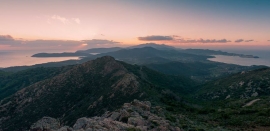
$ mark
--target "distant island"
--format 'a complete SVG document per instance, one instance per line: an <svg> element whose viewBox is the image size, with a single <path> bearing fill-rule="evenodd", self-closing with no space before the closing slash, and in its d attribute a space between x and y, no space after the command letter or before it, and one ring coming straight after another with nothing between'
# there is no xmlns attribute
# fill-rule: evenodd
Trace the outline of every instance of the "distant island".
<svg viewBox="0 0 270 131"><path fill-rule="evenodd" d="M186 50L181 50L181 52L193 54L200 55L208 55L206 56L218 55L233 56L238 56L242 58L259 58L258 56L248 55L242 54L230 53L219 50L218 51L214 50L204 49L184 49Z"/></svg>
<svg viewBox="0 0 270 131"><path fill-rule="evenodd" d="M260 58L257 56L249 55L230 53L226 52L218 50L219 51L214 50L204 49L183 49L177 48L163 44L145 43L147 44L136 45L138 46L133 46L125 48L118 47L104 48L93 48L85 50L79 50L75 52L71 52L55 53L38 53L31 56L32 57L84 57L93 56L94 53L99 54L105 53L114 52L125 49L131 49L138 48L151 47L160 50L172 50L177 51L183 53L197 55L209 56L216 55L236 56L238 56L244 58Z"/></svg>
<svg viewBox="0 0 270 131"><path fill-rule="evenodd" d="M65 52L61 53L38 53L31 56L32 57L76 57L87 56L91 56L91 54L84 53L78 52Z"/></svg>
<svg viewBox="0 0 270 131"><path fill-rule="evenodd" d="M84 50L79 50L75 52L71 52L55 53L38 53L31 56L32 57L83 57L92 56L92 54L97 54L111 52L117 51L122 49L124 48L117 47L113 47L111 48L95 48Z"/></svg>

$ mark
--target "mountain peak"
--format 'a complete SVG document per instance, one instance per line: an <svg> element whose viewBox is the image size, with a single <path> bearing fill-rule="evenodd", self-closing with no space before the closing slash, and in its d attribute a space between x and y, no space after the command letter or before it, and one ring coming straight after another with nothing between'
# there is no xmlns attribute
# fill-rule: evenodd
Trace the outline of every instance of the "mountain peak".
<svg viewBox="0 0 270 131"><path fill-rule="evenodd" d="M107 110L115 109L125 102L127 102L139 97L140 93L139 88L140 86L136 76L127 70L123 64L117 61L113 57L105 56L73 67L69 70L52 78L41 81L31 85L17 92L11 97L0 103L0 113L1 119L7 119L0 124L0 129L5 127L10 130L16 129L16 127L25 127L44 116L48 116L52 117L61 118L68 123L73 123L72 119L77 118L82 115L87 116L91 116L100 114ZM17 119L25 119L25 122L16 122ZM31 113L28 112L35 109L35 112ZM9 111L10 107L15 107L10 110ZM11 123L16 126L10 126Z"/></svg>
<svg viewBox="0 0 270 131"><path fill-rule="evenodd" d="M101 61L108 62L115 61L115 58L111 56L103 56L98 58L97 58L94 60L92 61Z"/></svg>
<svg viewBox="0 0 270 131"><path fill-rule="evenodd" d="M142 100L147 100L158 99L162 94L160 93L162 89L182 90L185 91L187 86L181 82L187 79L174 76L170 76L153 71L147 68L134 65L130 65L116 60L110 56L103 56L103 57L70 67L69 70L60 73L50 78L39 81L25 87L6 99L0 101L0 129L10 131L19 129L21 130L28 129L30 125L45 116L48 116L43 119L45 123L53 122L48 117L57 118L64 124L70 126L74 124L78 118L85 117L101 116L104 112L119 109L122 105L135 99ZM172 83L171 80L176 80L177 81Z"/></svg>
<svg viewBox="0 0 270 131"><path fill-rule="evenodd" d="M134 46L128 47L131 48L137 48L150 47L162 50L170 50L175 49L175 47L163 44L149 43L144 43L146 44L142 44Z"/></svg>

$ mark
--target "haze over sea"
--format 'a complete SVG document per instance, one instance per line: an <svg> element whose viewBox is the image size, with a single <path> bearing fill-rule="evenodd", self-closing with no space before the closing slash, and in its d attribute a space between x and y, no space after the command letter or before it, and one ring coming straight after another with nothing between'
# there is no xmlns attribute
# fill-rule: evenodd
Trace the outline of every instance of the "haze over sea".
<svg viewBox="0 0 270 131"><path fill-rule="evenodd" d="M268 50L222 50L224 51L232 53L240 54L251 55L257 56L260 58L243 58L236 56L231 56L215 55L216 58L213 58L207 59L213 61L226 63L231 64L235 64L245 66L258 65L262 65L269 66L270 68L270 51Z"/></svg>
<svg viewBox="0 0 270 131"><path fill-rule="evenodd" d="M34 54L42 51L0 51L0 68L8 67L13 66L18 66L31 65L50 62L55 62L73 59L78 59L78 57L54 57L40 58L30 57ZM216 58L211 58L208 60L219 62L241 65L245 66L258 65L262 65L269 66L270 68L270 51L264 50L222 50L224 51L232 53L244 54L249 55L259 56L261 58L241 58L237 56L231 56L215 55Z"/></svg>
<svg viewBox="0 0 270 131"><path fill-rule="evenodd" d="M74 59L78 59L78 57L54 57L40 58L30 57L34 54L40 52L38 51L0 51L0 68L8 67L13 66L18 66L31 65L50 62L55 62L67 60Z"/></svg>

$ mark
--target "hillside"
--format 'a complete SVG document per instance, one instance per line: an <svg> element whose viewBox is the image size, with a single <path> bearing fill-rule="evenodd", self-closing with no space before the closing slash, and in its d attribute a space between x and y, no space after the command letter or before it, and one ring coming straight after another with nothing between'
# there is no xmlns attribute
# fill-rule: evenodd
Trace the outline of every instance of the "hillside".
<svg viewBox="0 0 270 131"><path fill-rule="evenodd" d="M199 86L199 90L192 95L193 98L195 98L197 103L203 103L204 107L201 113L206 115L200 117L204 121L213 121L221 125L229 127L234 130L238 129L251 130L249 129L261 131L270 130L270 107L270 96L270 68L265 68L261 69L239 73L204 84L206 85Z"/></svg>
<svg viewBox="0 0 270 131"><path fill-rule="evenodd" d="M156 49L152 47L144 47L142 48L137 48L127 49L123 49L118 51L100 54L96 55L99 56L106 56L108 55L113 57L119 60L124 61L128 63L135 64L142 64L159 63L163 63L173 61L189 62L205 60L208 58L211 58L211 56L201 56L192 54L182 53L176 50L162 50Z"/></svg>
<svg viewBox="0 0 270 131"><path fill-rule="evenodd" d="M214 50L204 49L186 49L184 50L180 50L178 51L190 54L203 55L209 56L214 55L218 55L233 56L238 56L244 58L259 58L258 56L248 55L242 54L230 53L218 50L219 51Z"/></svg>
<svg viewBox="0 0 270 131"><path fill-rule="evenodd" d="M122 62L116 61L112 57L106 56L78 65L74 66L69 70L63 73L61 73L49 79L42 80L22 89L10 97L1 101L0 106L0 127L4 130L20 130L28 128L33 123L44 116L48 116L60 119L64 124L69 125L74 124L75 120L81 117L88 117L100 115L106 111L119 108L123 103L131 101L135 99L145 100L146 99L156 101L160 99L161 91L170 89L182 93L188 92L193 82L187 78L164 75L140 66L133 66Z"/></svg>
<svg viewBox="0 0 270 131"><path fill-rule="evenodd" d="M161 63L153 63L145 65L147 67L152 69L166 74L175 75L180 75L185 76L202 83L209 81L215 80L215 79L231 75L240 72L244 71L248 71L256 69L263 68L263 66L240 66L238 65L221 63L208 61L203 61L187 62L189 63L174 61L173 62Z"/></svg>
<svg viewBox="0 0 270 131"><path fill-rule="evenodd" d="M0 100L13 94L17 91L21 89L37 82L43 80L50 78L51 78L70 69L72 67L68 66L66 67L59 67L45 68L41 67L32 69L25 70L13 73L7 72L3 72L5 71L0 72Z"/></svg>
<svg viewBox="0 0 270 131"><path fill-rule="evenodd" d="M209 55L212 55L216 54L231 55L236 55L230 53L218 51L211 50L195 49L180 49L174 48L170 46L164 45L160 45L152 43L148 43L128 48L120 48L116 47L108 48L95 48L84 51L97 52L101 54L93 55L89 55L86 57L82 57L78 60L70 60L59 62L51 62L42 64L38 64L31 66L24 66L12 67L1 69L5 71L14 72L19 71L31 68L42 67L59 67L63 66L80 64L96 58L109 55L113 57L118 60L133 64L143 65L156 71L171 75L178 75L187 77L192 79L198 82L205 83L203 82L214 80L238 72L251 70L261 68L264 66L250 66L250 67L216 62L212 62L206 59L213 57ZM85 52L85 54L89 54L89 52Z"/></svg>
<svg viewBox="0 0 270 131"><path fill-rule="evenodd" d="M270 80L269 82L270 76L270 69L268 68L262 68L264 69L260 69L252 71L244 71L225 78L210 82L202 86L198 92L198 94L202 97L200 98L209 99L215 99L222 100L230 98L239 99L247 99L252 97L256 97L269 96L270 94L270 89L269 91L270 85Z"/></svg>
<svg viewBox="0 0 270 131"><path fill-rule="evenodd" d="M153 106L162 108L162 113L152 112L165 122L173 127L178 127L185 130L247 130L251 129L258 130L268 130L270 126L270 113L269 103L270 99L268 90L269 84L269 68L250 71L245 71L235 74L227 74L228 76L214 80L202 85L183 75L169 75L158 72L141 65L134 65L128 64L122 61L118 61L109 56L104 56L84 63L72 66L59 68L37 68L15 73L1 72L0 77L5 78L15 75L13 77L23 78L17 85L22 81L29 80L28 85L16 88L20 90L0 102L0 129L9 131L18 130L29 129L31 125L35 127L40 124L33 124L34 122L41 123L48 120L59 121L61 126L68 125L70 129L76 125L76 120L85 120L85 122L91 122L106 123L108 118L111 123L116 123L126 128L123 129L137 129L137 126L131 123L126 123L119 119L111 120L109 116L105 117L103 114L108 111L113 111L113 118L121 110L121 106L125 103L129 103L135 99L151 102ZM215 68L219 70L224 69L232 70L237 68L233 66L217 67L225 64L198 64L176 63L176 67L180 66L183 74L187 73L202 74L207 73ZM137 114L135 119L145 124L148 128L155 129L159 124L154 123L154 127L147 118ZM117 128L113 125L104 127L101 123L94 126L109 129ZM32 80L24 73L30 73L33 78L40 78ZM11 79L7 79L6 86L14 81ZM166 69L173 69L169 65ZM39 77L39 75L51 77ZM17 86L9 86L10 89ZM141 130L146 127L140 127ZM227 71L223 70L224 74Z"/></svg>
<svg viewBox="0 0 270 131"><path fill-rule="evenodd" d="M113 47L109 48L93 48L85 50L79 50L74 53L87 53L85 54L94 53L104 53L117 51L122 49L124 48L118 47Z"/></svg>
<svg viewBox="0 0 270 131"><path fill-rule="evenodd" d="M130 49L135 48L139 48L150 47L161 50L174 50L178 49L176 48L175 47L163 44L149 43L144 43L146 44L142 44L128 47Z"/></svg>

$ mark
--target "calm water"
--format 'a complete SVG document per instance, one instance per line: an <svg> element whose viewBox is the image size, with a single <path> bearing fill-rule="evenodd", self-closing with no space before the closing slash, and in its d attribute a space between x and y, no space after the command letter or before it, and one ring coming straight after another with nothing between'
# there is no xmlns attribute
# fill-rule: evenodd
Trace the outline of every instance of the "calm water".
<svg viewBox="0 0 270 131"><path fill-rule="evenodd" d="M77 57L61 57L43 58L35 58L30 56L34 54L39 52L41 51L30 51L32 52L26 51L28 52L22 51L0 51L0 68L14 66L32 65L37 64L51 62L55 62L67 60L72 59L80 59ZM255 55L261 57L259 58L242 58L235 56L228 56L218 55L214 56L217 58L211 58L208 60L219 62L241 65L245 66L258 65L265 65L270 67L270 51L264 50L225 50L223 51L234 53L251 55Z"/></svg>
<svg viewBox="0 0 270 131"><path fill-rule="evenodd" d="M208 60L219 62L233 64L241 65L245 66L258 65L262 65L269 66L270 68L270 51L266 50L223 50L227 52L242 54L251 55L259 56L261 58L243 58L236 56L231 56L215 55L216 58L211 58Z"/></svg>
<svg viewBox="0 0 270 131"><path fill-rule="evenodd" d="M72 59L80 59L77 57L60 57L44 58L40 58L30 57L34 54L38 52L34 52L16 51L0 51L0 66L1 68L5 67L16 66L31 65L50 62L55 62L67 60Z"/></svg>

